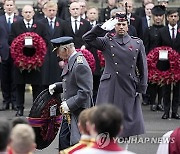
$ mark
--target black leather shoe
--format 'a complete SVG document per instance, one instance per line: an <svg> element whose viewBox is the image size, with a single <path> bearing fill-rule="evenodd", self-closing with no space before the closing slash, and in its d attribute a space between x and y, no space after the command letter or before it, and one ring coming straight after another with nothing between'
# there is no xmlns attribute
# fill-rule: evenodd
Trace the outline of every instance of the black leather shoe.
<svg viewBox="0 0 180 154"><path fill-rule="evenodd" d="M4 105L0 108L0 112L1 111L9 110L9 104L2 104Z"/></svg>
<svg viewBox="0 0 180 154"><path fill-rule="evenodd" d="M17 117L22 116L23 116L23 111L24 113L23 109L18 109L15 116Z"/></svg>
<svg viewBox="0 0 180 154"><path fill-rule="evenodd" d="M180 119L180 115L177 113L172 113L171 118L176 119Z"/></svg>
<svg viewBox="0 0 180 154"><path fill-rule="evenodd" d="M151 111L156 111L157 110L157 106L155 105L151 105L151 109L150 107Z"/></svg>
<svg viewBox="0 0 180 154"><path fill-rule="evenodd" d="M164 111L164 109L163 105L159 104L157 106L157 110L160 111Z"/></svg>
<svg viewBox="0 0 180 154"><path fill-rule="evenodd" d="M162 117L162 119L168 119L169 118L169 114L165 113L164 113Z"/></svg>

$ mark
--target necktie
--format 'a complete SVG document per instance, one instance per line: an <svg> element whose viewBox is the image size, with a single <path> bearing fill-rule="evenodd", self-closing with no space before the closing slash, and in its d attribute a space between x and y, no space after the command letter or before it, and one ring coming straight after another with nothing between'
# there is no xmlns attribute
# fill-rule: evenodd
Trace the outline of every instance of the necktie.
<svg viewBox="0 0 180 154"><path fill-rule="evenodd" d="M172 31L172 39L175 39L175 28L173 26Z"/></svg>
<svg viewBox="0 0 180 154"><path fill-rule="evenodd" d="M9 16L8 21L8 28L10 32L11 29L11 18Z"/></svg>
<svg viewBox="0 0 180 154"><path fill-rule="evenodd" d="M28 21L27 25L27 29L28 29L32 28L30 27L30 23Z"/></svg>
<svg viewBox="0 0 180 154"><path fill-rule="evenodd" d="M91 25L92 29L94 26L94 24L92 22Z"/></svg>
<svg viewBox="0 0 180 154"><path fill-rule="evenodd" d="M50 23L50 27L52 31L54 29L53 26L53 21L51 19Z"/></svg>
<svg viewBox="0 0 180 154"><path fill-rule="evenodd" d="M77 31L77 20L75 20L75 29L74 33L78 32Z"/></svg>

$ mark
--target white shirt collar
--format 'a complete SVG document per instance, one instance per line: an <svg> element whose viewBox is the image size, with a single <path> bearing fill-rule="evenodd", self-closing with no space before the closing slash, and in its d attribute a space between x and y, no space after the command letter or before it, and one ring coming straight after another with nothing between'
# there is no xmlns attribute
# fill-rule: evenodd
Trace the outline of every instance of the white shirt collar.
<svg viewBox="0 0 180 154"><path fill-rule="evenodd" d="M79 23L81 19L80 15L77 19L73 18L71 15L71 22L75 22L76 19L78 21Z"/></svg>
<svg viewBox="0 0 180 154"><path fill-rule="evenodd" d="M24 19L23 20L26 26L28 22L32 27L33 21L33 20L32 18L29 22Z"/></svg>
<svg viewBox="0 0 180 154"><path fill-rule="evenodd" d="M174 28L175 32L176 31L178 26L177 23L174 27L170 26L172 25L168 24L169 29L172 30L172 28Z"/></svg>
<svg viewBox="0 0 180 154"><path fill-rule="evenodd" d="M6 12L5 15L7 22L10 17L11 24L13 22L14 14L14 13L9 16Z"/></svg>
<svg viewBox="0 0 180 154"><path fill-rule="evenodd" d="M52 19L51 19L47 17L48 22L53 21L51 22L55 23L56 17L55 17Z"/></svg>

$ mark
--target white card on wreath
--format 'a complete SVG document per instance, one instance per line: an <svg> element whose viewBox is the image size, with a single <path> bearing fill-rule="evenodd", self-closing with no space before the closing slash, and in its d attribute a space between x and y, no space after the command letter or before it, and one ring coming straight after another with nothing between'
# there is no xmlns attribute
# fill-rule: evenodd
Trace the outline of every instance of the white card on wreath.
<svg viewBox="0 0 180 154"><path fill-rule="evenodd" d="M159 50L159 60L168 60L168 50Z"/></svg>
<svg viewBox="0 0 180 154"><path fill-rule="evenodd" d="M23 45L28 46L33 46L33 41L32 37L28 36L26 37L25 38L25 44Z"/></svg>

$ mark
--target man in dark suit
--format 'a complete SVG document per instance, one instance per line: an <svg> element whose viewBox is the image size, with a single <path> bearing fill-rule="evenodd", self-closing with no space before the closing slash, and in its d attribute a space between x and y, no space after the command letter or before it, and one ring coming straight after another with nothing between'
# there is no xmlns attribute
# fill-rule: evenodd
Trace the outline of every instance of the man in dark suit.
<svg viewBox="0 0 180 154"><path fill-rule="evenodd" d="M136 8L135 13L137 16L141 17L145 17L146 16L145 11L145 5L148 3L153 3L153 0L142 0L142 7Z"/></svg>
<svg viewBox="0 0 180 154"><path fill-rule="evenodd" d="M161 29L160 28L159 35L159 41L158 45L161 46L168 46L180 53L180 35L179 28L180 28L177 23L179 19L178 11L176 10L170 10L168 11L167 12L167 20L169 24ZM180 81L179 81L174 85L173 86L173 90L172 107L172 111L171 118L178 119L180 119L180 115L178 113L178 106L180 99ZM164 91L164 96L163 94L164 100L164 116L163 114L162 119L168 119L169 117L171 102L171 84L167 84L169 85L164 85L163 89Z"/></svg>
<svg viewBox="0 0 180 154"><path fill-rule="evenodd" d="M56 38L60 37L64 35L65 21L56 17L57 11L57 5L55 2L51 1L50 1L45 4L46 10L46 17L48 17L41 20L40 20L45 26L47 30L48 46L48 50L45 59L42 69L42 81L43 89L48 87L51 84L55 82L61 81L60 75L62 71L62 69L59 65L57 56L55 52L52 52L53 48L51 42L50 44L50 40Z"/></svg>
<svg viewBox="0 0 180 154"><path fill-rule="evenodd" d="M12 23L17 21L18 20L21 18L14 15L15 5L15 0L6 0L4 4L5 14L5 15L0 16L0 49L1 67L1 72L2 76L1 81L1 87L3 98L3 105L1 109L1 110L5 110L9 109L11 103L12 105L12 109L15 109L16 98L15 94L16 90L13 78L13 61L11 57L8 41L10 30L11 32L11 25Z"/></svg>
<svg viewBox="0 0 180 154"><path fill-rule="evenodd" d="M151 26L151 17L152 15L151 10L154 6L154 4L152 3L147 3L145 6L145 13L146 15L140 19L142 19L142 26L143 34L144 36L144 32L145 32L147 28Z"/></svg>
<svg viewBox="0 0 180 154"><path fill-rule="evenodd" d="M142 22L141 18L136 15L133 13L132 14L133 10L133 4L134 6L133 0L123 0L124 7L126 7L125 5L127 2L127 16L129 24L134 26L135 27L137 32L137 36L142 39L143 37L142 26Z"/></svg>
<svg viewBox="0 0 180 154"><path fill-rule="evenodd" d="M40 92L41 80L41 71L37 70L31 70L30 72L27 70L20 71L20 70L18 67L14 66L14 74L15 82L17 90L17 97L16 95L17 102L18 112L17 110L16 116L23 116L24 104L25 84L31 84L33 91L33 100L35 99ZM33 7L29 5L25 5L22 10L23 19L17 22L12 24L12 29L9 41L12 42L14 38L15 38L21 34L28 32L32 32L36 33L42 37L45 41L47 41L46 36L47 38L46 31L46 30L43 24L40 23L33 20L34 12ZM27 55L27 52L33 56L33 50L28 48L25 48L24 50L24 54L26 53Z"/></svg>
<svg viewBox="0 0 180 154"><path fill-rule="evenodd" d="M73 37L74 42L75 46L75 48L81 48L83 45L83 49L85 43L82 38L83 34L84 34L91 29L91 25L90 25L89 21L86 20L81 18L80 14L81 12L80 3L76 2L74 2L70 4L69 11L70 11L71 17L67 19L66 24L66 29L64 31L66 36L70 36Z"/></svg>
<svg viewBox="0 0 180 154"><path fill-rule="evenodd" d="M59 150L65 149L66 148L77 143L80 139L80 134L77 123L78 123L78 117L80 113L83 109L91 107L92 99L93 81L92 74L91 70L86 60L82 54L82 53L76 51L74 46L73 39L72 37L61 37L50 41L53 43L57 50L57 54L59 57L67 62L65 66L61 75L62 79L63 79L62 82L56 83L49 86L49 90L50 94L52 94L58 90L63 91L62 95L62 99L61 108L63 112L63 114L68 114L70 117L70 122L65 116L63 119L60 131L60 133L59 138L60 136L59 145Z"/></svg>

